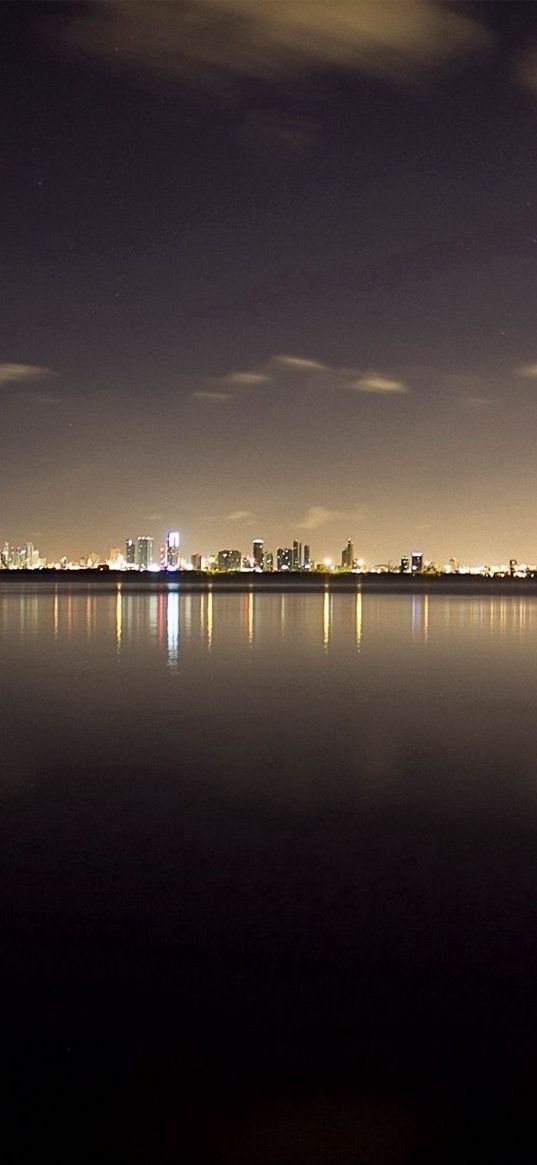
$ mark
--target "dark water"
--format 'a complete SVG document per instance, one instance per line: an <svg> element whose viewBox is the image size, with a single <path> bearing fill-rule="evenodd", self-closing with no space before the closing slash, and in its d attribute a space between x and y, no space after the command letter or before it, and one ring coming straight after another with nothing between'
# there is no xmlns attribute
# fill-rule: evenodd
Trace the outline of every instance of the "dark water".
<svg viewBox="0 0 537 1165"><path fill-rule="evenodd" d="M2 746L1 826L2 1050L7 1111L17 1137L14 1162L38 1146L75 1160L203 1161L303 1165L471 1160L485 1150L489 1159L534 1160L533 1106L537 1079L537 599L308 594L177 595L18 587L0 586Z"/></svg>

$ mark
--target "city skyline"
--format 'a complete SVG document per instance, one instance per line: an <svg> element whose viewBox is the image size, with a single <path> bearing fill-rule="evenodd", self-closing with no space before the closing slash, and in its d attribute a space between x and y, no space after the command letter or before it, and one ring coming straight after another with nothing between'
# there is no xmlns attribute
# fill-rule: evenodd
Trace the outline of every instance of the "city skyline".
<svg viewBox="0 0 537 1165"><path fill-rule="evenodd" d="M2 423L2 538L46 546L50 557L115 546L119 530L156 532L179 526L188 552L265 540L267 546L313 542L335 559L349 534L367 561L387 561L404 532L405 548L426 544L431 558L500 562L509 557L537 559L532 463L537 410L537 352L533 306L537 292L537 189L534 173L537 11L528 4L340 4L338 24L318 6L292 0L284 22L273 4L264 19L242 0L200 0L197 33L184 39L189 5L4 4L0 82L7 121L1 160L6 298L0 344L0 408Z"/></svg>
<svg viewBox="0 0 537 1165"><path fill-rule="evenodd" d="M363 573L385 571L409 574L425 572L459 573L519 573L523 575L537 571L536 561L527 556L520 559L508 555L497 561L465 561L453 554L443 563L420 550L393 553L383 561L368 560L357 551L351 538L347 538L339 554L333 557L324 554L314 555L311 545L294 539L290 545L278 545L273 549L267 546L264 539L254 538L249 548L235 546L221 547L217 550L185 552L179 530L169 530L160 543L148 534L126 538L121 546L111 547L107 553L92 551L79 557L63 554L54 558L42 553L32 542L12 543L8 540L0 541L0 568L13 570L50 568L65 569L96 568L104 565L113 570L166 571L236 571L251 570L263 572L307 571L325 569Z"/></svg>

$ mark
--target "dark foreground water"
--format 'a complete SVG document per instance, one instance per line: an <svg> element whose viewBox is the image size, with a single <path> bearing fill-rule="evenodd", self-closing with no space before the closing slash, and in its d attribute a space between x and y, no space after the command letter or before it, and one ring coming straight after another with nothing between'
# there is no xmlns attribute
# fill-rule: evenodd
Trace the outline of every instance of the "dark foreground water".
<svg viewBox="0 0 537 1165"><path fill-rule="evenodd" d="M537 1078L537 599L298 594L186 595L13 586L0 586L2 1056L7 1120L17 1147L3 1160L51 1159L233 1162L237 1165L349 1165L486 1160L534 1161L533 1115Z"/></svg>

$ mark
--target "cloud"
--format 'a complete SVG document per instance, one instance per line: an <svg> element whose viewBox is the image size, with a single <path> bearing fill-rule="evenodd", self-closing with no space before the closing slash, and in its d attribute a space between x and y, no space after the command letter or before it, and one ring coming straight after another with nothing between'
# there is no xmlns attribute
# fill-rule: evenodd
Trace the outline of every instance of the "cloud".
<svg viewBox="0 0 537 1165"><path fill-rule="evenodd" d="M227 392L198 390L191 393L191 396L196 399L212 401L226 401L232 399L232 394Z"/></svg>
<svg viewBox="0 0 537 1165"><path fill-rule="evenodd" d="M522 52L515 64L515 76L517 81L524 87L537 95L537 47L531 46Z"/></svg>
<svg viewBox="0 0 537 1165"><path fill-rule="evenodd" d="M537 364L530 364L522 367L517 370L517 375L527 378L537 378Z"/></svg>
<svg viewBox="0 0 537 1165"><path fill-rule="evenodd" d="M4 384L25 383L36 381L52 376L53 374L50 370L39 366L9 363L0 364L0 385Z"/></svg>
<svg viewBox="0 0 537 1165"><path fill-rule="evenodd" d="M238 385L254 385L268 382L272 379L267 373L244 371L246 372L233 372L228 374L221 379L223 383Z"/></svg>
<svg viewBox="0 0 537 1165"><path fill-rule="evenodd" d="M307 511L305 516L302 521L297 524L299 529L314 530L330 522L341 520L348 516L347 512L338 510L334 510L321 506L312 506Z"/></svg>
<svg viewBox="0 0 537 1165"><path fill-rule="evenodd" d="M11 402L26 404L34 404L42 406L55 406L64 402L64 398L45 393L40 393L37 391L23 391L13 394L10 398Z"/></svg>
<svg viewBox="0 0 537 1165"><path fill-rule="evenodd" d="M361 372L354 368L343 368L331 367L313 358L288 354L278 354L267 358L255 371L233 372L225 374L217 383L230 386L253 385L277 382L285 372L299 374L301 383L314 388L333 391L351 389L365 393L387 395L401 395L410 393L410 387L403 381L374 372ZM208 390L191 393L196 397L210 399L224 398L229 394Z"/></svg>
<svg viewBox="0 0 537 1165"><path fill-rule="evenodd" d="M349 383L348 387L354 390L367 393L388 394L409 394L409 388L404 382L388 378L377 374L370 373L356 380Z"/></svg>
<svg viewBox="0 0 537 1165"><path fill-rule="evenodd" d="M243 510L236 510L224 516L224 520L234 522L239 522L244 521L253 517L253 513L251 511Z"/></svg>
<svg viewBox="0 0 537 1165"><path fill-rule="evenodd" d="M327 371L327 369L325 365L315 360L289 355L277 355L272 358L271 363L294 371L303 372Z"/></svg>
<svg viewBox="0 0 537 1165"><path fill-rule="evenodd" d="M272 0L256 4L249 0L192 0L126 4L121 0L73 7L61 21L65 40L84 51L105 58L117 68L126 65L212 89L239 77L263 77L279 80L298 73L323 69L348 69L399 82L433 70L445 63L471 55L491 44L491 34L470 15L436 0L417 0L384 4L371 0Z"/></svg>

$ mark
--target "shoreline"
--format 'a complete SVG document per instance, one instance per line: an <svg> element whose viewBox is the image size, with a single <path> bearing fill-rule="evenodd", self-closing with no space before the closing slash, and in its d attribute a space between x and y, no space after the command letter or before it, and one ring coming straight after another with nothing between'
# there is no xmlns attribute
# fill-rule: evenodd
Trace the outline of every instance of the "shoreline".
<svg viewBox="0 0 537 1165"><path fill-rule="evenodd" d="M268 572L264 573L210 574L191 571L165 572L134 572L93 569L87 570L43 570L4 570L0 572L0 584L15 587L19 584L30 584L38 590L54 584L54 589L66 586L76 589L107 591L149 592L175 590L187 593L245 593L253 591L260 593L313 593L410 594L537 596L537 576L523 578L464 575L427 576L392 574L352 574Z"/></svg>

